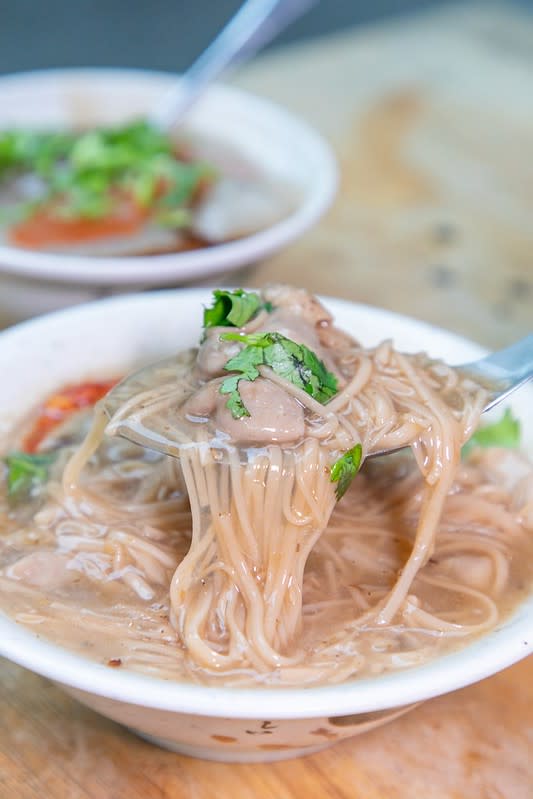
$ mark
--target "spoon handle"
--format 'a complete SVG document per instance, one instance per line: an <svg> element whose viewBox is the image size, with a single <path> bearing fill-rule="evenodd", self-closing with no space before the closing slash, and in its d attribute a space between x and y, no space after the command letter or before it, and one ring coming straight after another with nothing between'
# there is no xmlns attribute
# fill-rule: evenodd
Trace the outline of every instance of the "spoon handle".
<svg viewBox="0 0 533 799"><path fill-rule="evenodd" d="M164 94L162 99L151 115L151 122L162 129L169 129L191 105L206 87L231 65L251 57L271 40L289 24L317 2L317 0L247 0L207 48L188 69L174 87Z"/></svg>

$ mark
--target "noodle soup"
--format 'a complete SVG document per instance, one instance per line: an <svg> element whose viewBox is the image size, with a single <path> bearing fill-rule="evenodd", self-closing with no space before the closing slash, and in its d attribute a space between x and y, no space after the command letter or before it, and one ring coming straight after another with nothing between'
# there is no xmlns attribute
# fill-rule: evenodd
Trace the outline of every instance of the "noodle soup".
<svg viewBox="0 0 533 799"><path fill-rule="evenodd" d="M265 175L260 167L232 148L210 137L182 133L180 138L160 131L146 120L140 118L121 126L66 130L0 129L0 245L45 253L69 254L90 257L120 257L170 254L200 249L246 237L272 226L291 214L301 198L295 188Z"/></svg>
<svg viewBox="0 0 533 799"><path fill-rule="evenodd" d="M19 476L26 477L23 494L15 497L12 455L1 503L2 538L0 593L3 608L20 623L99 662L169 678L239 685L308 685L333 683L422 663L496 626L531 586L531 466L517 451L474 447L461 461L461 449L476 427L486 392L465 376L424 356L403 356L388 342L367 350L337 328L322 305L304 293L275 286L261 294L249 319L222 317L207 325L200 347L138 374L91 411L90 392L61 391L13 434L9 448L31 455L29 479L19 460ZM366 463L358 473L359 463L375 450L409 444L413 451ZM161 453L139 446L156 433L163 445ZM250 352L277 345L285 352ZM244 304L224 296L225 306ZM240 368L253 363L258 374Z"/></svg>

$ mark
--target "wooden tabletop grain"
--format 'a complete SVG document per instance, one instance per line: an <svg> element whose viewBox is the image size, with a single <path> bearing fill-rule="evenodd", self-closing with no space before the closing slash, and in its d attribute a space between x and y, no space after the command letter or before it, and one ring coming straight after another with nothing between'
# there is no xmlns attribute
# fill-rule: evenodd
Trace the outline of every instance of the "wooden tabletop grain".
<svg viewBox="0 0 533 799"><path fill-rule="evenodd" d="M250 66L235 82L291 107L322 131L333 144L340 160L342 179L338 198L328 216L304 239L272 259L228 276L228 282L252 285L278 280L403 312L464 334L491 348L502 345L530 331L533 318L533 160L530 155L533 138L533 21L507 8L480 4L389 26L350 32L280 51ZM391 724L307 758L266 765L226 765L195 760L157 749L73 701L49 682L5 661L0 662L0 799L175 799L179 798L349 799L529 799L533 794L533 661L532 657L483 682L429 702Z"/></svg>

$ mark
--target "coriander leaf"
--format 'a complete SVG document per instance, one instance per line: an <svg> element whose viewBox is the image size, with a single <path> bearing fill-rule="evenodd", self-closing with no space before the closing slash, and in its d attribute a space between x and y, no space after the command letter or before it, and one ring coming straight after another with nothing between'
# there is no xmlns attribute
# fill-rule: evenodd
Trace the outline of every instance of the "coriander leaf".
<svg viewBox="0 0 533 799"><path fill-rule="evenodd" d="M191 202L204 182L211 183L216 176L215 170L203 163L188 163L180 162L175 159L167 159L168 167L161 175L161 182L167 185L167 190L162 196L158 207L168 208L186 204Z"/></svg>
<svg viewBox="0 0 533 799"><path fill-rule="evenodd" d="M263 362L262 351L257 351L253 348L247 347L227 362L224 368L227 371L236 371L241 373L227 378L223 382L220 388L220 394L231 394L226 405L231 411L234 418L239 418L250 415L241 399L238 387L239 382L243 379L251 381L255 380L259 375L257 367Z"/></svg>
<svg viewBox="0 0 533 799"><path fill-rule="evenodd" d="M327 370L323 362L306 346L295 342L279 333L273 332L244 335L231 333L223 334L220 339L239 341L246 345L244 352L248 349L264 349L263 361L257 361L270 367L275 373L304 390L323 404L337 393L337 379L335 375Z"/></svg>
<svg viewBox="0 0 533 799"><path fill-rule="evenodd" d="M47 480L49 468L55 458L55 453L39 454L30 454L22 452L13 452L6 457L5 461L8 470L7 475L7 483L9 496L12 497L30 493L31 489L37 484L43 483Z"/></svg>
<svg viewBox="0 0 533 799"><path fill-rule="evenodd" d="M215 169L201 162L186 162L178 157L173 139L145 121L138 121L115 128L99 128L77 133L54 133L15 130L0 132L0 178L28 174L38 175L42 184L38 199L18 204L17 213L23 221L45 207L48 214L65 220L101 219L123 209L124 200L130 199L141 208L152 211L160 209L163 214L154 216L154 221L169 226L186 224L183 216L172 218L168 212L184 208L191 204L200 188L215 177Z"/></svg>
<svg viewBox="0 0 533 799"><path fill-rule="evenodd" d="M252 381L256 379L259 375L257 367L264 363L264 356L261 349L254 347L245 347L242 351L227 361L224 367L224 371L235 371L243 373L239 377Z"/></svg>
<svg viewBox="0 0 533 799"><path fill-rule="evenodd" d="M159 182L159 176L152 170L136 170L125 176L122 181L125 189L130 191L136 203L143 208L149 207L152 203L157 195Z"/></svg>
<svg viewBox="0 0 533 799"><path fill-rule="evenodd" d="M243 403L238 389L238 385L242 377L238 375L225 379L220 388L220 394L230 394L226 406L231 412L233 417L237 419L246 416L251 416Z"/></svg>
<svg viewBox="0 0 533 799"><path fill-rule="evenodd" d="M227 332L229 333L224 333L220 336L221 340L236 341L244 344L245 345L254 346L263 349L284 338L281 334L273 332L244 334L240 332ZM288 339L285 340L289 342L297 347L300 346Z"/></svg>
<svg viewBox="0 0 533 799"><path fill-rule="evenodd" d="M29 169L43 175L47 174L56 162L65 156L71 146L73 138L73 134L55 133L36 131L9 130L0 132L0 172L24 169Z"/></svg>
<svg viewBox="0 0 533 799"><path fill-rule="evenodd" d="M190 227L192 220L192 214L189 209L183 207L179 208L171 209L165 211L161 211L156 214L155 219L161 227L171 228L176 230L181 228Z"/></svg>
<svg viewBox="0 0 533 799"><path fill-rule="evenodd" d="M242 327L252 318L261 306L261 300L258 294L240 289L233 291L216 290L213 292L214 302L212 307L204 309L204 328L218 326L229 326Z"/></svg>
<svg viewBox="0 0 533 799"><path fill-rule="evenodd" d="M478 429L464 446L462 452L463 456L467 456L475 447L492 447L517 448L520 443L521 428L520 427L520 421L514 417L511 410L507 408L501 418L496 422L483 426Z"/></svg>
<svg viewBox="0 0 533 799"><path fill-rule="evenodd" d="M325 402L337 393L338 385L336 376L327 370L323 362L319 360L315 353L307 348L302 346L303 354L303 362L306 367L317 379L320 385L320 391L326 395L328 398L320 401Z"/></svg>
<svg viewBox="0 0 533 799"><path fill-rule="evenodd" d="M299 344L276 332L244 335L237 333L226 333L221 336L221 340L241 342L245 346L238 355L228 361L224 368L228 371L241 371L240 379L255 380L259 375L258 366L265 365L271 368L276 374L304 391L324 405L337 391L337 377L328 371L322 361L303 344ZM238 385L234 390L238 392Z"/></svg>
<svg viewBox="0 0 533 799"><path fill-rule="evenodd" d="M359 443L343 454L331 467L330 480L337 483L336 492L337 500L340 500L347 490L360 467L362 458L362 445Z"/></svg>
<svg viewBox="0 0 533 799"><path fill-rule="evenodd" d="M301 362L299 359L299 350L292 347L293 343L288 340L285 342L275 342L264 348L264 363L270 367L276 374L300 388L305 390L306 386L306 375L302 375L300 371Z"/></svg>

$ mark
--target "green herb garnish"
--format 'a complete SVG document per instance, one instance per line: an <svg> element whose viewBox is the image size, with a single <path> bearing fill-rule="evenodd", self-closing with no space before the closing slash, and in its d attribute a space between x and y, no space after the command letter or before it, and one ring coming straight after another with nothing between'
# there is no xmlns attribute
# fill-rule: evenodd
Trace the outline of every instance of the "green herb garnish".
<svg viewBox="0 0 533 799"><path fill-rule="evenodd" d="M200 162L191 163L178 159L175 150L175 143L171 137L144 121L138 121L121 127L60 134L47 132L7 131L0 133L0 179L20 174L33 174L42 180L42 194L38 200L19 204L10 214L14 218L26 218L44 207L53 215L61 219L101 219L120 209L125 196L132 198L139 207L161 211L161 224L172 225L172 216L165 212L190 204L203 182L212 180L215 176L213 168ZM183 224L183 216L177 216L178 227Z"/></svg>
<svg viewBox="0 0 533 799"><path fill-rule="evenodd" d="M64 158L72 146L75 134L63 133L38 132L15 130L0 132L0 174L16 169L22 169L34 172L42 176L47 176L53 169L57 161Z"/></svg>
<svg viewBox="0 0 533 799"><path fill-rule="evenodd" d="M361 465L362 457L362 445L359 443L346 452L335 462L331 468L330 477L331 482L336 482L336 496L338 501L345 494Z"/></svg>
<svg viewBox="0 0 533 799"><path fill-rule="evenodd" d="M155 216L155 220L159 226L174 229L180 229L190 227L193 219L193 215L190 209L182 207L178 207L173 209L159 211Z"/></svg>
<svg viewBox="0 0 533 799"><path fill-rule="evenodd" d="M258 367L262 365L270 367L276 374L305 391L316 400L324 404L337 393L337 377L328 371L323 362L306 346L295 342L278 333L271 332L246 335L235 333L226 333L221 336L221 340L230 341L237 341L245 345L241 351L227 362L223 368L227 371L240 373L224 380L220 389L221 394L230 394L227 405L235 419L249 415L239 394L239 384L242 379L252 381L259 376Z"/></svg>
<svg viewBox="0 0 533 799"><path fill-rule="evenodd" d="M521 432L520 421L514 417L511 410L507 408L501 418L496 422L480 427L463 447L462 452L463 456L467 456L475 447L490 447L517 448L520 443L520 436Z"/></svg>
<svg viewBox="0 0 533 799"><path fill-rule="evenodd" d="M35 486L43 483L47 480L50 466L55 458L55 453L37 454L30 454L22 452L14 452L6 456L8 494L12 497L29 494Z"/></svg>
<svg viewBox="0 0 533 799"><path fill-rule="evenodd" d="M256 293L246 291L242 289L237 289L233 291L215 290L213 294L214 299L212 308L205 308L203 323L205 328L220 326L229 326L242 327L251 319L262 306L261 297Z"/></svg>

